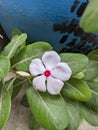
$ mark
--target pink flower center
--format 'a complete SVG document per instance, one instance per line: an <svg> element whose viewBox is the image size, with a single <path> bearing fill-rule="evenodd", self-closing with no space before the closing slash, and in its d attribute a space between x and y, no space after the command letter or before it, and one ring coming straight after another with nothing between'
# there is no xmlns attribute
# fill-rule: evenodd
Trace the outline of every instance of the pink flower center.
<svg viewBox="0 0 98 130"><path fill-rule="evenodd" d="M51 71L49 70L45 70L44 75L44 76L49 77L51 75Z"/></svg>

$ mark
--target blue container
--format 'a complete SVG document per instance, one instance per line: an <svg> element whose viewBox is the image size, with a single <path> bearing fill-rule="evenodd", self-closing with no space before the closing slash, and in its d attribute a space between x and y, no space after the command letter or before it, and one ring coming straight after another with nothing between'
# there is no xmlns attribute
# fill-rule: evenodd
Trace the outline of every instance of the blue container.
<svg viewBox="0 0 98 130"><path fill-rule="evenodd" d="M9 38L11 38L11 33L14 28L18 28L27 33L28 35L28 41L32 42L37 41L44 41L48 42L53 45L55 51L62 52L75 52L86 53L93 49L97 48L98 46L98 38L97 34L85 33L83 31L79 26L79 22L80 18L84 11L88 3L88 0L0 0L0 23L3 27Z"/></svg>

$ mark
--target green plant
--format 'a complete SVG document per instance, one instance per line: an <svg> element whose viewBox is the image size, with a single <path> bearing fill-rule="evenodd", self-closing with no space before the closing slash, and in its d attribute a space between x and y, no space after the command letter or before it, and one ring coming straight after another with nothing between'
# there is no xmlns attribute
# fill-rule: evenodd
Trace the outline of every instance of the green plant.
<svg viewBox="0 0 98 130"><path fill-rule="evenodd" d="M90 0L90 1L84 13L81 18L80 23L80 27L83 28L84 31L87 32L97 32L98 30L98 0Z"/></svg>
<svg viewBox="0 0 98 130"><path fill-rule="evenodd" d="M22 33L18 30L14 30L13 33L13 37L11 41L4 49L1 53L0 56L0 130L2 130L2 129L6 123L10 113L11 107L11 99L15 97L23 84L25 84L26 89L25 93L31 110L32 114L30 118L30 129L32 130L36 130L36 128L40 127L40 126L47 130L74 130L78 129L79 126L83 119L84 119L92 125L97 126L98 124L98 49L91 52L86 56L86 55L75 53L63 53L59 54L62 62L66 62L69 66L71 68L72 74L69 80L64 82L64 86L59 94L55 95L52 95L47 92L41 92L36 89L35 88L32 83L32 79L35 77L30 74L29 68L30 64L33 59L38 58L40 59L45 52L50 51L53 49L51 45L47 43L43 42L36 42L32 44L27 45L26 43L27 35L24 33ZM9 80L8 77L9 73L12 73L12 76Z"/></svg>

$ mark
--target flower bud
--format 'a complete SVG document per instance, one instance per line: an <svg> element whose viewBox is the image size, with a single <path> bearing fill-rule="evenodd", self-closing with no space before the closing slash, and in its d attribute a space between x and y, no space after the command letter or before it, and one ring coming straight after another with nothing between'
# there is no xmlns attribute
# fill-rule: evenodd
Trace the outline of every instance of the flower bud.
<svg viewBox="0 0 98 130"><path fill-rule="evenodd" d="M16 75L17 74L22 77L30 77L30 74L26 72L22 71L16 71Z"/></svg>
<svg viewBox="0 0 98 130"><path fill-rule="evenodd" d="M79 73L73 76L75 78L80 79L84 78L84 73L82 72Z"/></svg>

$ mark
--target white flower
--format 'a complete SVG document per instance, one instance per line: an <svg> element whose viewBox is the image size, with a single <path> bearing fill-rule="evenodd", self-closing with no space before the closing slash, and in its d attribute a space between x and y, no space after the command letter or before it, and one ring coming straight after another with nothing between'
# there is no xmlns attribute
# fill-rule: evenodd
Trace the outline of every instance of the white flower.
<svg viewBox="0 0 98 130"><path fill-rule="evenodd" d="M60 62L60 60L61 60L59 55L54 51L48 51L44 53L42 57L42 60L41 60L37 58L33 60L32 61L30 65L30 73L34 76L38 76L34 78L32 82L33 82L34 87L38 90L44 92L48 91L51 94L59 94L64 84L63 81L68 81L71 76L72 72L70 68L67 63L63 62Z"/></svg>

